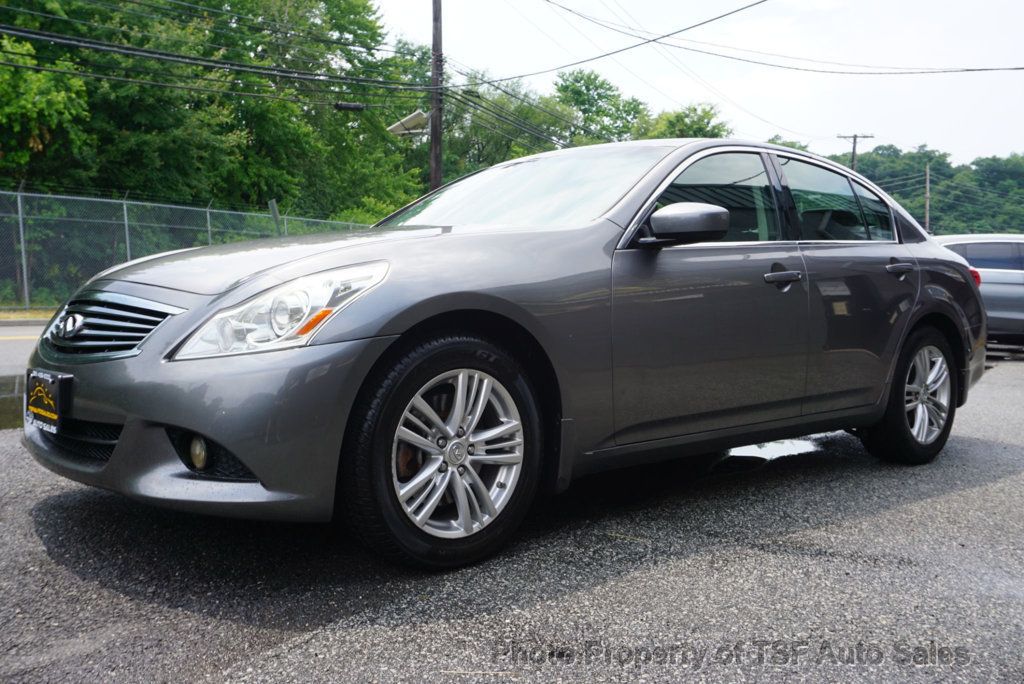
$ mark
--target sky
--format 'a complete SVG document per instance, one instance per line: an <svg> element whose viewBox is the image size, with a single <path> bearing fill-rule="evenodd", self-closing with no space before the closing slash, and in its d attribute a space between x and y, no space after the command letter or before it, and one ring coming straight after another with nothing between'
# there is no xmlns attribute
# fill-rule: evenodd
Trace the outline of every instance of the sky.
<svg viewBox="0 0 1024 684"><path fill-rule="evenodd" d="M978 157L1024 153L1024 71L985 73L883 76L823 74L771 68L672 48L648 45L584 65L600 73L627 94L645 101L655 113L698 102L714 103L739 138L763 140L775 134L810 145L811 150L826 155L849 150L850 141L835 138L839 134L873 134L876 138L860 143L867 148L890 143L906 150L922 144L951 153L954 163L968 163ZM1024 2L1009 0L772 0L681 35L678 39L716 43L732 50L689 42L682 45L784 64L824 69L853 70L857 67L818 64L734 50L758 51L831 62L914 68L1006 66L1024 66ZM443 47L446 57L499 77L546 69L639 42L567 13L544 0L443 0ZM747 4L747 0L557 0L561 4L604 21L664 34ZM427 45L431 39L431 0L375 0L390 41L400 37ZM538 93L552 93L556 73L526 78L526 83Z"/></svg>

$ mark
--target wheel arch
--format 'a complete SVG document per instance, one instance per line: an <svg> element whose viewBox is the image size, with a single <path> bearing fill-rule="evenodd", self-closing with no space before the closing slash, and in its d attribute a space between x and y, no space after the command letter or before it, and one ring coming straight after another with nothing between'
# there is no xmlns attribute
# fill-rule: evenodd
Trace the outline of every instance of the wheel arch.
<svg viewBox="0 0 1024 684"><path fill-rule="evenodd" d="M965 330L957 324L950 312L937 309L932 309L921 313L911 324L903 341L903 345L916 330L926 327L934 328L945 337L954 353L954 363L956 367L958 380L957 387L957 407L962 406L966 400L967 388L966 378L969 364L970 342Z"/></svg>
<svg viewBox="0 0 1024 684"><path fill-rule="evenodd" d="M542 462L541 491L553 491L558 487L559 475L563 470L562 459L567 450L565 442L562 415L563 400L561 383L551 358L537 337L524 325L510 316L487 309L461 308L431 314L411 325L395 339L374 363L363 379L355 401L360 401L369 390L371 381L413 345L420 341L444 334L458 333L482 336L505 349L524 365L534 390L541 418L545 447ZM350 442L351 426L347 426L339 456L343 458L347 446Z"/></svg>

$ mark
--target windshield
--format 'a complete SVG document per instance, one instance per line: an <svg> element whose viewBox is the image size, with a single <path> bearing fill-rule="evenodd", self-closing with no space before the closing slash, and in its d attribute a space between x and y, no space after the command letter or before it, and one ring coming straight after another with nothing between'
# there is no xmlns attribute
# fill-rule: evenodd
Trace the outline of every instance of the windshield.
<svg viewBox="0 0 1024 684"><path fill-rule="evenodd" d="M649 170L673 148L669 146L601 146L577 148L563 153L526 158L482 171L450 185L429 198L414 205L381 224L382 226L429 225L433 226L472 225L529 227L549 227L581 225L591 222L606 211Z"/></svg>

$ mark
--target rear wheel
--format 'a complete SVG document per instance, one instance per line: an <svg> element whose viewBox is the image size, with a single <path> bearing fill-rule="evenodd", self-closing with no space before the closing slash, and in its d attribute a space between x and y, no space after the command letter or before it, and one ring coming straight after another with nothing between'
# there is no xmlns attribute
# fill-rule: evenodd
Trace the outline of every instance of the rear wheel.
<svg viewBox="0 0 1024 684"><path fill-rule="evenodd" d="M367 384L373 389L364 410L354 412L342 470L342 490L349 520L358 535L374 548L395 559L412 564L434 567L450 567L472 562L490 554L508 541L527 511L536 493L541 449L541 429L534 393L524 372L512 356L487 340L462 335L441 337L415 345Z"/></svg>
<svg viewBox="0 0 1024 684"><path fill-rule="evenodd" d="M914 465L931 462L946 444L955 416L958 381L951 348L943 335L932 327L915 330L908 338L896 367L885 417L881 422L862 433L863 442L870 452L889 461Z"/></svg>

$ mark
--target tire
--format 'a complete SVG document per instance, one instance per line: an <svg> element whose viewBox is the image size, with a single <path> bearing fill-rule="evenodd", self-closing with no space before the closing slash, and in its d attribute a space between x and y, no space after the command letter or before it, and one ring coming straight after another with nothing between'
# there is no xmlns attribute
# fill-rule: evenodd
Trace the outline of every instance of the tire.
<svg viewBox="0 0 1024 684"><path fill-rule="evenodd" d="M340 470L340 507L357 538L387 558L409 565L435 569L462 566L489 556L508 543L529 510L537 492L543 448L541 422L535 393L523 368L511 354L488 340L473 335L449 334L410 344L393 355L387 365L369 376L350 418ZM460 413L455 398L460 381L467 398ZM414 492L401 500L399 492ZM486 439L487 434L505 433Z"/></svg>
<svg viewBox="0 0 1024 684"><path fill-rule="evenodd" d="M936 328L924 327L912 332L906 341L897 363L885 415L879 423L861 432L862 441L870 453L887 461L909 465L921 465L931 462L944 447L954 422L959 385L959 379L951 347L945 337ZM940 356L949 381L932 383L936 391L917 392L920 359L928 359L928 373L934 373ZM936 411L944 404L946 411L941 427L937 426ZM922 430L918 417L921 410L927 423Z"/></svg>

